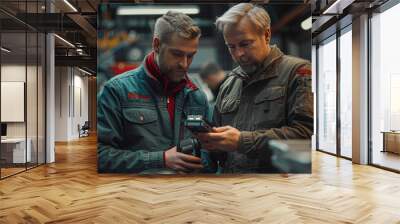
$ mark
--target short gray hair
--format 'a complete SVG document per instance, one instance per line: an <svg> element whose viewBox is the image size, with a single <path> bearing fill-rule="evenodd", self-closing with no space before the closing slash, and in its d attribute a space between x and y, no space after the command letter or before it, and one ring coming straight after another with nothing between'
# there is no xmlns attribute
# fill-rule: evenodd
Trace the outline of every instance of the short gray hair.
<svg viewBox="0 0 400 224"><path fill-rule="evenodd" d="M269 15L265 9L259 6L254 5L250 3L241 3L232 7L221 16L222 17L217 18L215 25L219 31L223 32L225 25L230 24L236 24L240 22L243 17L247 16L257 28L259 32L263 32L270 28L271 19Z"/></svg>
<svg viewBox="0 0 400 224"><path fill-rule="evenodd" d="M156 20L154 31L154 37L160 38L160 42L165 42L169 41L170 34L177 33L181 37L187 39L193 39L198 37L201 35L201 31L199 27L195 25L193 21L190 17L185 14L179 12L173 11L168 11L166 14Z"/></svg>

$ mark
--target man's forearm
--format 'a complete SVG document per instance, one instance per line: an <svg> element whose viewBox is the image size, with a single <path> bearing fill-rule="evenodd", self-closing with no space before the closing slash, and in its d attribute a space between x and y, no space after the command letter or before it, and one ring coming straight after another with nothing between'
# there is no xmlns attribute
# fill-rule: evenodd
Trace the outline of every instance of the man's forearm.
<svg viewBox="0 0 400 224"><path fill-rule="evenodd" d="M164 151L154 151L140 150L132 151L123 149L119 149L111 146L98 143L98 171L108 173L106 172L115 173L138 173L148 169L164 168L164 156L163 158Z"/></svg>
<svg viewBox="0 0 400 224"><path fill-rule="evenodd" d="M312 132L312 127L307 127L306 125L302 125L298 125L290 126L284 126L280 128L273 128L264 130L248 131L241 131L239 142L238 152L245 154L252 157L257 157L268 149L268 144L269 140L274 139L306 139L311 138Z"/></svg>

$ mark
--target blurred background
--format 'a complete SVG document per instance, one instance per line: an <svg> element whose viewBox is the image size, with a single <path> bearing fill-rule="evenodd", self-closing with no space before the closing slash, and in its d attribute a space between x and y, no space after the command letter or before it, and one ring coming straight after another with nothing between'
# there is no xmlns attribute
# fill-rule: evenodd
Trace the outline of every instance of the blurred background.
<svg viewBox="0 0 400 224"><path fill-rule="evenodd" d="M198 52L195 56L189 71L190 78L205 91L210 102L214 97L208 87L200 79L199 74L208 62L214 63L226 72L230 70L236 66L231 57L223 39L222 34L217 32L214 23L216 19L235 4L117 4L113 4L100 4L98 10L98 54L97 85L99 91L106 81L112 77L139 66L144 58L151 50L154 22L169 9L180 10L190 16L200 28L202 32ZM271 44L275 44L285 53L311 60L311 25L312 27L310 4L289 4L275 4L261 5L269 12L271 19L272 37Z"/></svg>

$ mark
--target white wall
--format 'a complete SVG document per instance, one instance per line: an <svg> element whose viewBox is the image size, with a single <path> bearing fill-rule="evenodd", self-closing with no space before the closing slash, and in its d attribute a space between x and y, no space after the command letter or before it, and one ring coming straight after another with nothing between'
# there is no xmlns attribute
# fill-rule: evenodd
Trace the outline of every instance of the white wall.
<svg viewBox="0 0 400 224"><path fill-rule="evenodd" d="M1 68L1 81L20 81L25 82L25 76L26 72L25 69L25 64L23 65L14 64L10 65L2 65ZM7 123L7 137L25 137L25 123L23 122L9 122L11 123ZM1 110L5 110L8 108L1 108Z"/></svg>
<svg viewBox="0 0 400 224"><path fill-rule="evenodd" d="M25 82L25 65L11 64L7 65L7 64L1 66L1 80L4 81L20 81ZM33 68L28 66L28 70Z"/></svg>
<svg viewBox="0 0 400 224"><path fill-rule="evenodd" d="M79 138L78 128L78 124L83 125L88 119L88 78L84 76L84 73L80 72L78 69L70 67L56 67L56 73L55 112L55 122L56 128L55 137L55 141L67 141Z"/></svg>
<svg viewBox="0 0 400 224"><path fill-rule="evenodd" d="M11 81L26 82L25 78L26 74L26 69L27 69L28 75L34 74L36 74L36 67L32 66L27 66L27 68L23 65L15 64L6 64L1 66L1 81ZM7 137L25 137L25 122L7 122ZM37 106L36 99L36 88L27 88L27 103L31 106L28 112L35 111ZM29 124L27 128L33 127L36 131L36 122L37 117L36 113L27 113L28 122L34 122L35 124ZM28 76L29 80L29 86L36 86L36 80L33 80ZM7 108L1 108L1 110L7 110ZM28 131L28 138L30 132Z"/></svg>
<svg viewBox="0 0 400 224"><path fill-rule="evenodd" d="M69 101L68 90L69 83L68 68L66 67L56 67L55 70L55 141L68 141L68 122L67 124L69 114L68 113L68 99Z"/></svg>

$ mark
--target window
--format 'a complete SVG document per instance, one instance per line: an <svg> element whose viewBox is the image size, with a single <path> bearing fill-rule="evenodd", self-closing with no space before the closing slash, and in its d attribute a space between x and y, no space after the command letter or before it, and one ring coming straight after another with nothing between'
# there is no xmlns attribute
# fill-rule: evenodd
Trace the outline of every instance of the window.
<svg viewBox="0 0 400 224"><path fill-rule="evenodd" d="M336 83L336 36L331 36L326 42L319 45L318 52L318 91L317 95L318 101L318 149L324 151L332 153L336 153Z"/></svg>
<svg viewBox="0 0 400 224"><path fill-rule="evenodd" d="M371 119L372 163L378 165L393 169L400 170L400 155L396 153L396 149L400 149L400 113L400 69L398 59L400 48L398 41L400 37L400 30L393 28L398 26L398 21L400 21L400 3L382 13L373 15L371 19L371 73L371 97L370 101L371 107ZM389 140L385 136L394 135ZM390 144L393 148L389 148Z"/></svg>
<svg viewBox="0 0 400 224"><path fill-rule="evenodd" d="M351 25L349 27L345 29L340 37L340 154L345 157L352 158L352 38Z"/></svg>
<svg viewBox="0 0 400 224"><path fill-rule="evenodd" d="M0 146L0 179L18 173L45 163L45 60L46 56L45 47L46 41L44 33L40 31L26 26L22 23L16 22L14 18L0 11L0 78L1 86L0 111L3 116L0 121L1 124L7 126L7 133L1 134L3 135ZM19 1L17 5L21 11L19 15L23 17L25 13L38 13L42 12L40 6L44 5L45 0L32 2ZM15 2L9 1L8 3L4 2L4 4L11 7L16 6ZM13 106L18 109L13 110L10 106Z"/></svg>

